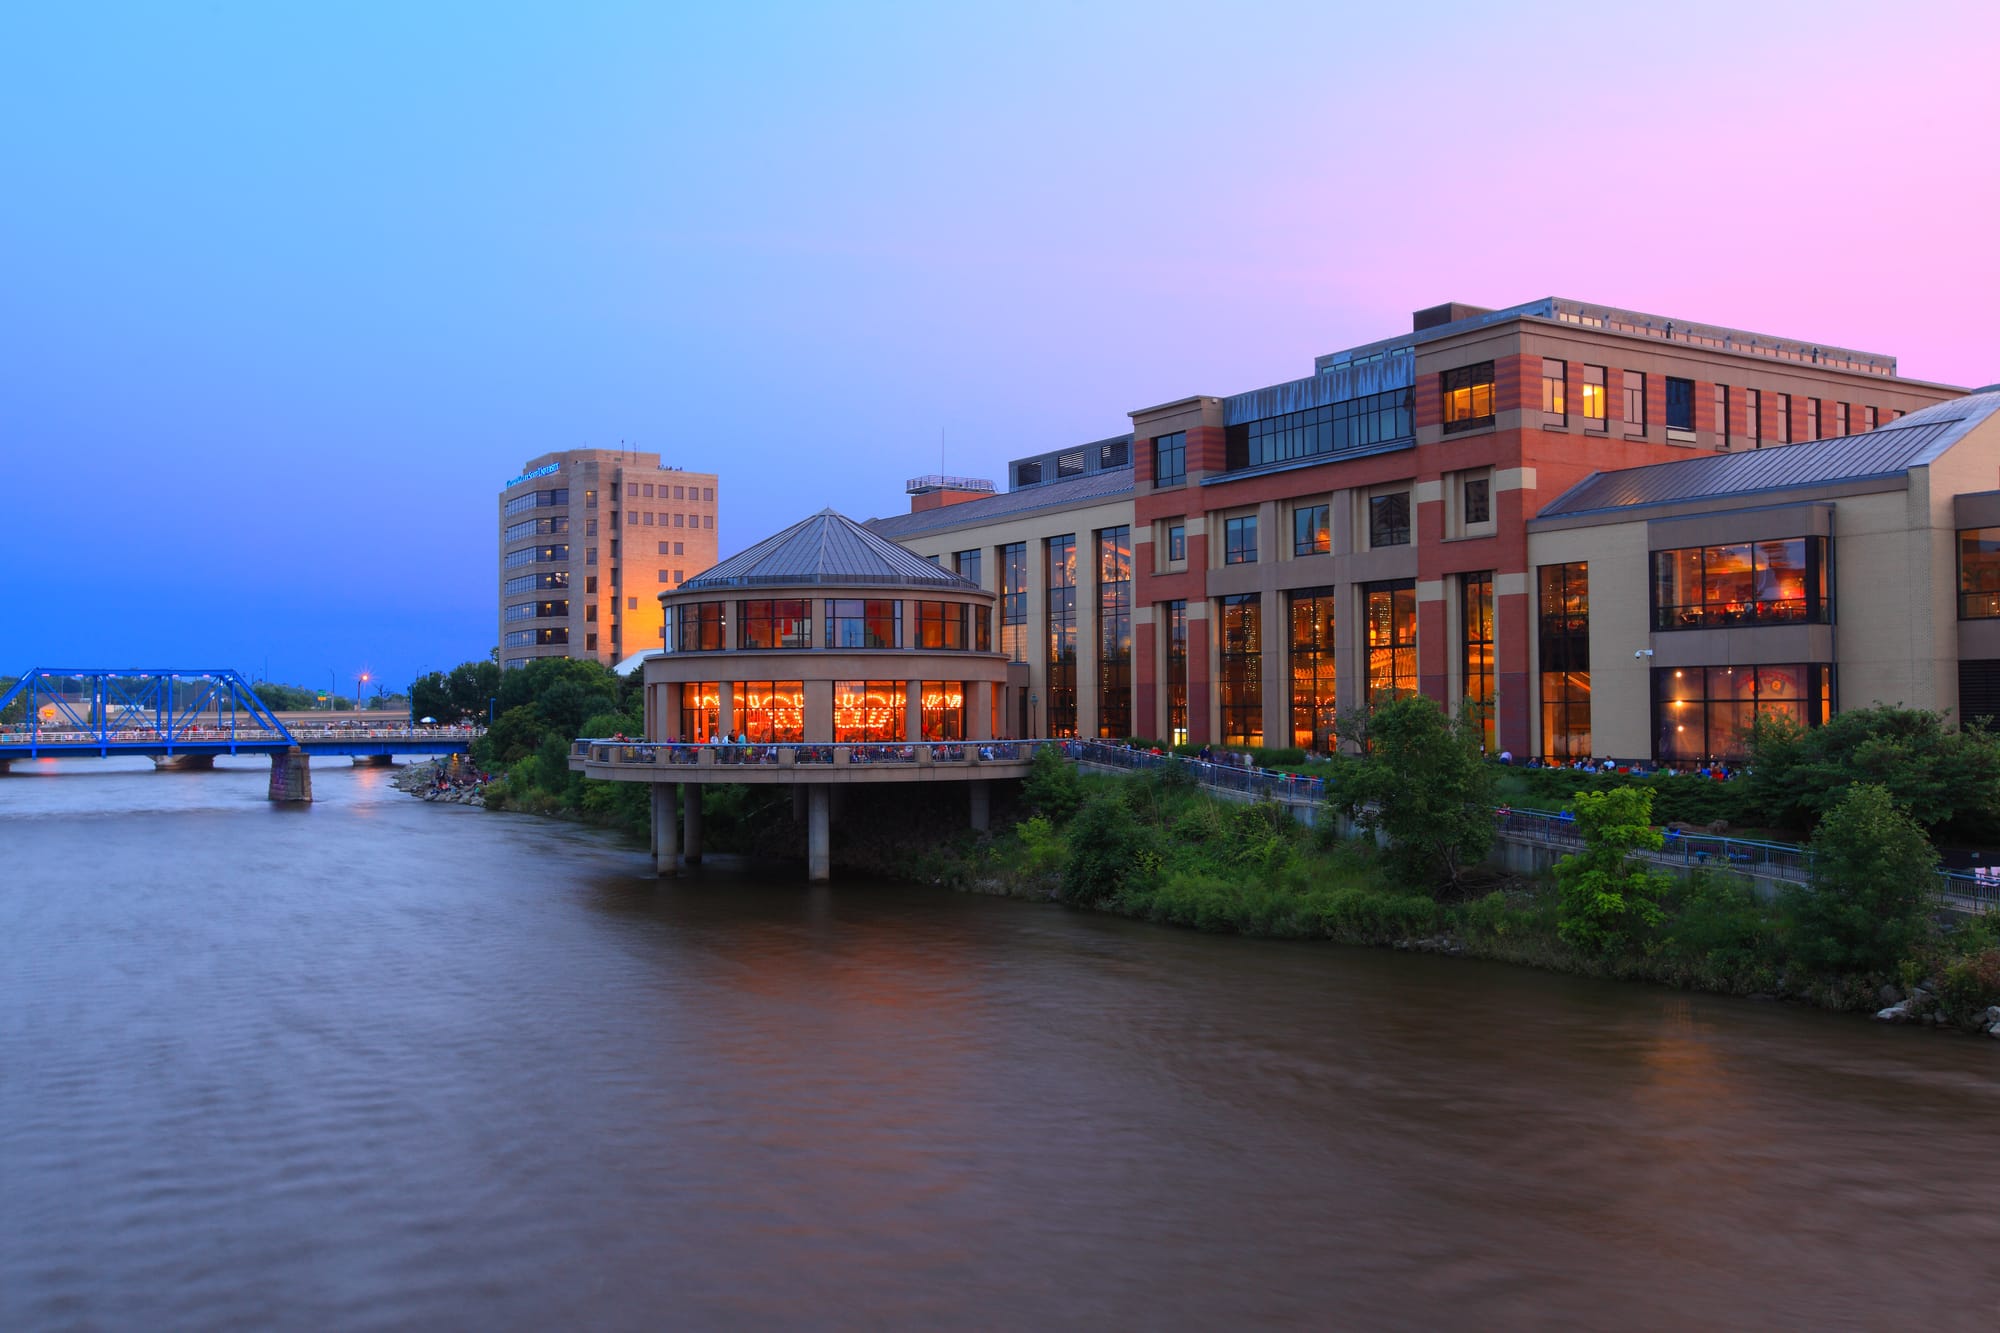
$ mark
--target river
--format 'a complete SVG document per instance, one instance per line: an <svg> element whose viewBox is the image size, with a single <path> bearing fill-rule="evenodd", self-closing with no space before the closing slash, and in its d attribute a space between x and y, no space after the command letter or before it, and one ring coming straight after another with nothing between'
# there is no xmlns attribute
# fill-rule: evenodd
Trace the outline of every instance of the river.
<svg viewBox="0 0 2000 1333"><path fill-rule="evenodd" d="M1208 937L1022 903L853 879L809 889L798 870L717 865L676 883L650 879L645 854L604 833L526 817L422 804L389 788L389 772L319 764L312 808L269 806L262 762L204 774L68 760L0 778L0 1328L23 1329L870 1327L1438 1328L1995 1327L2000 1293L2000 1042L1878 1026L1855 1018L1419 955Z"/></svg>

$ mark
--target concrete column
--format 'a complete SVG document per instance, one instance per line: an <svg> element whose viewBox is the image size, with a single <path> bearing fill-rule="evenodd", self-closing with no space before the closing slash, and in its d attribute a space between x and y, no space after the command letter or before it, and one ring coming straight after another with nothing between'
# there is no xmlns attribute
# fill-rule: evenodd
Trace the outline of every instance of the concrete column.
<svg viewBox="0 0 2000 1333"><path fill-rule="evenodd" d="M830 878L830 805L828 784L816 783L809 787L808 856L808 877L810 882L827 882Z"/></svg>
<svg viewBox="0 0 2000 1333"><path fill-rule="evenodd" d="M970 803L970 825L974 830L982 832L988 831L990 824L990 793L988 780L975 780L968 783Z"/></svg>
<svg viewBox="0 0 2000 1333"><path fill-rule="evenodd" d="M268 789L268 797L272 802L293 803L308 803L313 800L309 757L295 746L288 751L273 753L271 761L271 772Z"/></svg>
<svg viewBox="0 0 2000 1333"><path fill-rule="evenodd" d="M674 784L658 783L651 786L652 845L656 862L656 875L670 877L677 873L678 832L674 807Z"/></svg>
<svg viewBox="0 0 2000 1333"><path fill-rule="evenodd" d="M700 865L702 858L702 786L698 783L683 783L682 788L683 800L684 838L683 863L687 865Z"/></svg>
<svg viewBox="0 0 2000 1333"><path fill-rule="evenodd" d="M805 784L795 784L792 788L792 817L795 823L804 822L807 816L807 794Z"/></svg>
<svg viewBox="0 0 2000 1333"><path fill-rule="evenodd" d="M723 680L718 683L718 713L717 730L726 733L732 740L736 732L732 725L734 706L734 682Z"/></svg>
<svg viewBox="0 0 2000 1333"><path fill-rule="evenodd" d="M922 740L922 680L904 681L906 694L904 729L906 740L912 742Z"/></svg>
<svg viewBox="0 0 2000 1333"><path fill-rule="evenodd" d="M994 693L998 687L988 681L970 681L965 683L966 728L968 740L982 741L992 739L992 717Z"/></svg>

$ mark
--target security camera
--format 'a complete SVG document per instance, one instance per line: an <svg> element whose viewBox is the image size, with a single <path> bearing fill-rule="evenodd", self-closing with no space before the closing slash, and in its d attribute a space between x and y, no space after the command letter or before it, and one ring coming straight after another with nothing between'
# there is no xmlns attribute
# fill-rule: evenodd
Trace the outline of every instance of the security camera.
<svg viewBox="0 0 2000 1333"><path fill-rule="evenodd" d="M1648 649L1644 649L1636 650L1634 654L1635 660L1640 659L1650 658L1654 656L1654 650Z"/></svg>

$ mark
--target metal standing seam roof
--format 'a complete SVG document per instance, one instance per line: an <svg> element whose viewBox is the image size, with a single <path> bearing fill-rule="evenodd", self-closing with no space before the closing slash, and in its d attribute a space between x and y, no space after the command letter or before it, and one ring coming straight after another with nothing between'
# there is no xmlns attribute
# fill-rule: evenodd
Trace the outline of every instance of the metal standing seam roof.
<svg viewBox="0 0 2000 1333"><path fill-rule="evenodd" d="M912 553L828 507L685 581L676 592L760 586L799 585L856 586L908 586L948 590L975 590L977 585Z"/></svg>
<svg viewBox="0 0 2000 1333"><path fill-rule="evenodd" d="M924 533L1028 514L1046 509L1065 508L1112 499L1133 491L1133 471L1129 467L1086 475L932 509L872 519L864 526L871 532L893 540Z"/></svg>
<svg viewBox="0 0 2000 1333"><path fill-rule="evenodd" d="M1536 518L1551 518L1627 508L1793 489L1838 482L1895 476L1932 462L2000 408L2000 393L1980 393L1929 406L1873 431L1831 439L1688 459L1592 474L1542 509Z"/></svg>

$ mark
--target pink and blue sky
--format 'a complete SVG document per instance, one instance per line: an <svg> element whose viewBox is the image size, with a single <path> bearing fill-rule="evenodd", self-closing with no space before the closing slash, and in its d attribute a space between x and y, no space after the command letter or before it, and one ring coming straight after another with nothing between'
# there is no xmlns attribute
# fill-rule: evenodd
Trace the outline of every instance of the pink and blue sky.
<svg viewBox="0 0 2000 1333"><path fill-rule="evenodd" d="M624 441L723 476L725 554L827 503L859 518L902 510L909 475L943 468L999 478L1006 458L1124 431L1128 409L1194 393L1230 393L1310 373L1313 355L1404 330L1411 309L1452 299L1497 307L1553 294L1898 355L1904 375L1973 386L1999 380L2000 4L1730 4L1084 5L262 4L13 6L0 13L0 435L14 580L0 675L38 664L227 665L309 685L366 668L391 681L483 654L494 644L494 492L534 453Z"/></svg>

